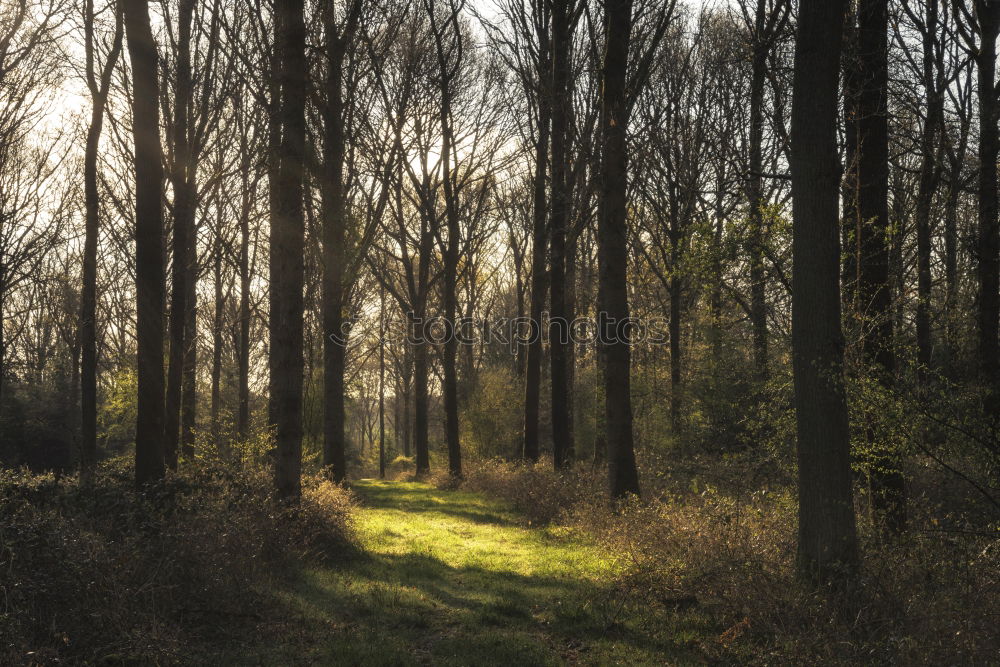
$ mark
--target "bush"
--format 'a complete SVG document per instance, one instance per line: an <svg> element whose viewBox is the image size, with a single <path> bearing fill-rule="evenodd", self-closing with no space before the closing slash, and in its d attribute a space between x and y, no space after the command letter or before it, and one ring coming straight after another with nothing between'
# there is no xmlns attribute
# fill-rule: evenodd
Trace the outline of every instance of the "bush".
<svg viewBox="0 0 1000 667"><path fill-rule="evenodd" d="M520 425L523 419L523 392L520 388L520 381L508 366L490 365L478 372L476 385L463 404L461 419L463 445L468 453L484 458L512 456L517 450L521 437Z"/></svg>
<svg viewBox="0 0 1000 667"><path fill-rule="evenodd" d="M130 468L121 459L102 468L89 483L21 472L0 471L0 663L103 662L171 663L191 659L192 652L219 641L222 626L238 633L253 623L262 604L261 586L288 556L307 558L345 556L351 549L350 498L346 490L315 478L306 479L302 501L294 507L277 503L270 496L271 477L262 468L240 469L204 465L185 471L141 493L134 491Z"/></svg>
<svg viewBox="0 0 1000 667"><path fill-rule="evenodd" d="M562 518L566 512L602 496L603 487L594 475L588 473L582 467L563 473L557 473L547 464L508 463L497 459L480 462L471 462L465 466L462 487L502 499L528 518L533 523L548 523ZM445 485L448 480L441 480Z"/></svg>
<svg viewBox="0 0 1000 667"><path fill-rule="evenodd" d="M673 623L685 618L706 629L697 646L707 662L766 664L975 664L992 662L1000 652L996 621L1000 616L1000 550L994 526L990 530L943 533L915 528L904 539L883 538L870 521L860 521L865 563L853 589L845 593L811 590L798 584L795 574L796 498L787 479L762 473L759 461L749 455L726 457L727 474L708 478L701 473L720 466L699 466L697 458L670 476L646 480L646 500L634 500L612 511L603 494L602 478L593 470L581 468L558 474L545 465L526 466L495 461L469 465L464 486L503 498L536 521L556 521L601 543L617 562L617 579L604 595L610 628L627 603L654 623ZM911 521L914 526L935 526L939 510L921 498L911 501Z"/></svg>

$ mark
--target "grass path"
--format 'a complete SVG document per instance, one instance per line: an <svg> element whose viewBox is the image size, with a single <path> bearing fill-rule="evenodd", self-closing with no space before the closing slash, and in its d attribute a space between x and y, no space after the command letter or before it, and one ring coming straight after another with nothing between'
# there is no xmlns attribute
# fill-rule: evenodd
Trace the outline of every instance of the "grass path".
<svg viewBox="0 0 1000 667"><path fill-rule="evenodd" d="M616 566L607 554L557 528L529 527L505 506L473 493L439 490L425 483L362 481L353 486L364 503L357 520L364 554L341 566L308 568L296 573L278 593L282 601L303 622L290 631L290 642L245 654L233 662L269 664L399 665L419 664L452 665L662 664L689 661L693 656L684 649L693 638L664 629L660 623L637 612L623 617L621 601L606 588Z"/></svg>

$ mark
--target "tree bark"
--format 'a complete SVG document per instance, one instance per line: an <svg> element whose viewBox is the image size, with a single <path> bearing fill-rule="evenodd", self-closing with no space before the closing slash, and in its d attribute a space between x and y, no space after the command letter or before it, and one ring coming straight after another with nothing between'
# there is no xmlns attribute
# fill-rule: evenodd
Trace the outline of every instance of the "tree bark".
<svg viewBox="0 0 1000 667"><path fill-rule="evenodd" d="M798 568L806 580L829 580L852 572L858 561L856 530L852 496L848 419L843 377L843 336L840 318L838 212L838 187L840 172L836 140L837 87L845 2L841 0L801 0L795 53L791 139L791 161L793 208L793 363L799 478Z"/></svg>
<svg viewBox="0 0 1000 667"><path fill-rule="evenodd" d="M570 136L569 130L570 82L570 50L572 37L571 16L573 0L554 0L552 11L552 95L551 115L552 185L550 231L551 250L550 259L550 321L549 328L553 454L554 468L561 469L569 463L573 448L569 419L569 396L567 366L568 362L569 334L566 318L566 294L565 273L567 224L570 201L570 183L568 177L568 167Z"/></svg>
<svg viewBox="0 0 1000 667"><path fill-rule="evenodd" d="M533 189L533 220L530 299L525 379L525 408L522 456L526 461L537 462L539 458L539 423L541 379L543 348L541 324L545 301L547 240L546 181L550 123L548 107L543 91L544 85L540 76L538 103L538 124L535 151L535 165ZM547 40L540 34L539 58L540 70L547 66Z"/></svg>
<svg viewBox="0 0 1000 667"><path fill-rule="evenodd" d="M190 229L191 233L186 254L186 263L188 274L185 284L187 293L185 304L187 312L185 319L184 349L181 409L181 445L184 458L190 460L194 455L197 400L197 279L199 271L195 238L194 207L191 212ZM194 184L194 176L190 175L192 201L196 201L197 193Z"/></svg>
<svg viewBox="0 0 1000 667"><path fill-rule="evenodd" d="M242 190L244 199L239 222L239 230L240 236L238 265L240 288L239 315L239 340L237 353L238 397L237 433L239 441L244 442L249 436L250 422L249 362L251 345L250 336L251 315L250 304L251 279L249 254L250 250L250 206L247 141L241 136L241 146L244 156L244 170L242 176Z"/></svg>
<svg viewBox="0 0 1000 667"><path fill-rule="evenodd" d="M427 7L436 50L438 69L439 118L441 125L441 169L447 238L443 242L443 313L446 332L442 356L443 378L443 398L445 417L445 437L448 454L449 472L452 477L461 478L462 474L458 405L458 379L457 366L458 340L456 336L458 267L461 237L458 194L455 181L456 151L452 112L454 91L453 82L461 62L450 62L444 41L446 32L454 30L454 43L459 59L462 53L462 37L458 22L458 9L454 4L450 4L450 14L444 25L440 25L432 2Z"/></svg>
<svg viewBox="0 0 1000 667"><path fill-rule="evenodd" d="M917 368L918 383L923 386L927 384L929 368L932 362L931 317L932 278L931 269L931 212L938 180L937 149L935 144L943 115L942 101L937 84L935 51L937 42L938 18L938 3L934 0L926 2L925 25L922 36L922 82L928 101L926 115L923 122L920 145L921 161L916 207L918 297L916 310Z"/></svg>
<svg viewBox="0 0 1000 667"><path fill-rule="evenodd" d="M402 375L401 379L402 385L402 425L401 432L403 443L403 453L406 458L411 457L413 431L412 422L412 399L413 361L411 348L407 345L404 351Z"/></svg>
<svg viewBox="0 0 1000 667"><path fill-rule="evenodd" d="M977 70L980 116L978 189L978 286L979 290L978 325L980 372L987 389L986 412L993 419L1000 419L1000 351L998 333L1000 325L1000 221L998 217L998 175L997 162L1000 151L1000 129L997 124L1000 111L997 95L996 72L996 42L1000 29L1000 6L994 5L983 9L978 1L976 5L980 36L979 47L975 55Z"/></svg>
<svg viewBox="0 0 1000 667"><path fill-rule="evenodd" d="M269 419L274 428L276 448L275 483L279 498L298 499L301 491L302 398L304 361L303 350L304 227L303 188L305 145L305 117L306 75L304 8L304 0L278 0L275 7L277 60L280 94L277 115L280 131L277 168L272 185L275 209L271 225L270 262L270 352L269 357L270 379Z"/></svg>
<svg viewBox="0 0 1000 667"><path fill-rule="evenodd" d="M858 60L858 34L854 0L849 0L845 5L844 17L845 31L843 38L843 118L845 138L845 166L842 185L843 207L843 217L841 230L843 262L842 271L842 301L850 323L855 324L860 312L857 298L859 257L860 221L858 203L858 140L859 132L858 127L860 86Z"/></svg>
<svg viewBox="0 0 1000 667"><path fill-rule="evenodd" d="M670 191L669 252L671 271L668 283L668 293L670 308L670 316L668 324L670 355L670 375L671 379L670 412L671 430L676 437L683 429L681 414L682 404L682 359L681 338L682 296L683 284L679 269L681 257L681 241L684 234L680 217L680 204L676 184L671 184Z"/></svg>
<svg viewBox="0 0 1000 667"><path fill-rule="evenodd" d="M428 344L423 338L423 320L425 309L421 308L418 315L412 323L414 375L414 446L416 457L416 475L425 475L430 472L429 457L428 426L428 377L429 373Z"/></svg>
<svg viewBox="0 0 1000 667"><path fill-rule="evenodd" d="M223 345L223 322L225 301L223 292L222 255L221 240L217 239L216 244L213 269L214 307L212 332L213 338L210 396L210 425L212 442L217 447L221 442L221 427L220 420L222 404L221 385Z"/></svg>
<svg viewBox="0 0 1000 667"><path fill-rule="evenodd" d="M888 0L860 0L858 12L859 78L861 85L859 99L858 138L858 209L861 222L859 243L858 296L862 318L863 352L867 368L883 386L890 388L894 383L893 316L890 277L890 233L888 209L889 148L888 133ZM873 509L885 518L890 529L897 532L903 529L905 522L905 484L898 455L869 436L871 464L869 473Z"/></svg>
<svg viewBox="0 0 1000 667"><path fill-rule="evenodd" d="M576 230L571 230L568 236L566 247L565 280L566 291L565 312L570 338L570 343L566 349L566 377L568 438L571 448L567 454L567 460L571 463L575 458L576 433L575 422L576 417L575 394L575 387L577 356L576 343L573 338L572 324L576 318L577 310L577 272L578 234Z"/></svg>
<svg viewBox="0 0 1000 667"><path fill-rule="evenodd" d="M380 291L380 317L379 322L380 326L379 349L379 402L378 406L379 414L379 478L384 479L386 475L385 419L385 333L386 329L385 320L385 300L384 287Z"/></svg>
<svg viewBox="0 0 1000 667"><path fill-rule="evenodd" d="M164 477L164 378L162 357L164 344L163 312L164 308L163 214L161 200L163 185L162 149L159 132L159 103L158 61L146 0L123 0L125 29L132 69L132 97L136 207L136 239L137 369L138 393L135 464L136 481L139 487Z"/></svg>
<svg viewBox="0 0 1000 667"><path fill-rule="evenodd" d="M100 221L100 197L98 183L98 155L111 77L121 53L123 40L122 6L118 4L115 11L116 25L111 49L98 78L95 73L94 56L94 11L93 0L86 0L85 39L88 85L92 98L92 113L87 135L84 162L85 230L82 275L80 328L79 338L81 349L80 375L81 419L81 469L86 475L95 467L97 459L97 388L98 366L97 333L97 261Z"/></svg>
<svg viewBox="0 0 1000 667"><path fill-rule="evenodd" d="M962 163L958 162L951 171L945 202L944 229L945 263L945 334L946 338L945 353L946 374L953 378L956 367L957 331L955 319L955 310L958 300L958 204L961 193L961 176Z"/></svg>
<svg viewBox="0 0 1000 667"><path fill-rule="evenodd" d="M324 430L323 465L336 483L346 479L345 404L345 376L347 335L344 326L344 284L346 213L343 173L346 140L344 122L343 69L345 46L334 20L333 2L324 5L324 27L326 34L326 101L323 107L323 178L321 183L323 237L323 278L322 313L324 328L324 382L323 386Z"/></svg>
<svg viewBox="0 0 1000 667"><path fill-rule="evenodd" d="M189 114L192 96L191 55L191 32L195 0L180 0L178 8L178 21L174 118L172 138L173 148L173 164L170 176L174 191L173 212L173 251L169 329L170 342L167 377L165 419L165 460L170 469L177 469L181 429L181 409L184 362L187 345L185 338L187 331L189 266L188 261L188 247L191 242L195 203L189 178L191 151L189 140Z"/></svg>
<svg viewBox="0 0 1000 667"><path fill-rule="evenodd" d="M627 129L629 118L626 87L630 38L632 29L632 0L608 0L605 18L606 49L602 72L601 117L601 182L598 236L599 280L599 317L606 319L598 324L601 328L610 496L617 499L640 492L633 442L630 384L630 343L626 323L630 317L627 284L628 250L627 204L627 176L628 170Z"/></svg>
<svg viewBox="0 0 1000 667"><path fill-rule="evenodd" d="M768 376L768 344L766 287L764 271L763 232L763 114L764 90L769 43L765 36L767 15L765 0L757 0L751 68L749 158L750 165L749 196L749 237L750 287L751 294L750 315L753 337L753 351L754 365L759 380L766 381Z"/></svg>

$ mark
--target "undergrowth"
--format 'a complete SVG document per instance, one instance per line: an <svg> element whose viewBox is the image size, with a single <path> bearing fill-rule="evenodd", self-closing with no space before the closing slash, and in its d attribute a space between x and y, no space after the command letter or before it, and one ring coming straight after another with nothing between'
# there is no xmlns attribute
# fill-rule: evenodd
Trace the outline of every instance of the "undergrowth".
<svg viewBox="0 0 1000 667"><path fill-rule="evenodd" d="M612 509L604 499L604 480L598 471L584 465L560 474L543 464L533 466L495 461L467 465L463 488L502 498L535 522L554 522L590 535L619 560L620 572L609 594L621 600L623 607L711 617L714 628L711 638L699 640L701 654L709 662L771 664L987 664L1000 655L1000 542L995 524L977 531L943 532L936 530L941 509L918 496L911 501L911 529L903 537L885 537L861 512L860 531L865 562L851 589L843 593L802 587L795 577L796 500L791 485L782 484L781 476L763 484L755 461L739 456L726 459L727 476L708 482L698 476L674 474L649 483L645 497Z"/></svg>
<svg viewBox="0 0 1000 667"><path fill-rule="evenodd" d="M306 478L301 502L293 507L272 500L270 475L260 467L246 469L197 463L140 493L124 460L103 466L88 483L74 478L0 470L0 664L102 663L163 664L198 661L216 645L249 633L266 612L267 601L259 592L289 558L325 561L344 557L353 547L350 518L353 502L347 491L319 478Z"/></svg>

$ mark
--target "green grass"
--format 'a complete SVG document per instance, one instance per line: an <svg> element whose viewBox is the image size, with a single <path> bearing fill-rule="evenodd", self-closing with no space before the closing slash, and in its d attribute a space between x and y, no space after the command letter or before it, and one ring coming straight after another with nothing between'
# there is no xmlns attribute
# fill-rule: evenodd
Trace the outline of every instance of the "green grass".
<svg viewBox="0 0 1000 667"><path fill-rule="evenodd" d="M690 648L699 635L688 619L686 629L630 608L609 587L617 566L607 553L562 529L531 527L503 505L472 493L439 490L427 484L364 480L353 485L363 504L356 521L363 553L335 566L302 568L286 577L275 593L292 618L274 636L282 639L247 647L221 660L230 664L457 665L672 664L697 660Z"/></svg>

